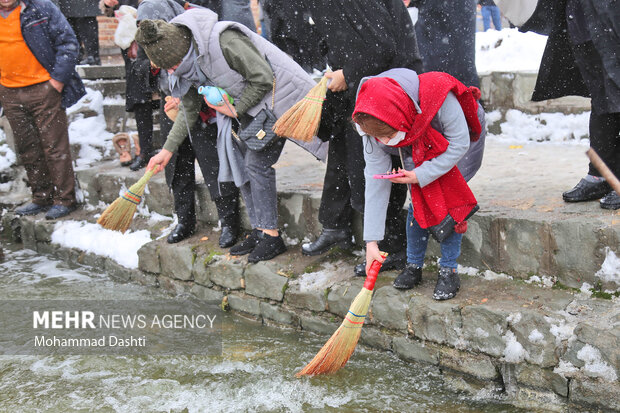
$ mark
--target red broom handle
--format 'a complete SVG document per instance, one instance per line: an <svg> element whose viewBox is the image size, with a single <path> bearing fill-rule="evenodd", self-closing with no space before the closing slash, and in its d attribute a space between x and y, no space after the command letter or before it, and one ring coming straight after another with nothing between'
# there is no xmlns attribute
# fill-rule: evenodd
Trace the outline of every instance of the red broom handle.
<svg viewBox="0 0 620 413"><path fill-rule="evenodd" d="M378 274L382 265L382 262L374 260L369 270L363 287L371 292L373 290L375 285ZM380 252L384 259L388 254L384 252Z"/></svg>

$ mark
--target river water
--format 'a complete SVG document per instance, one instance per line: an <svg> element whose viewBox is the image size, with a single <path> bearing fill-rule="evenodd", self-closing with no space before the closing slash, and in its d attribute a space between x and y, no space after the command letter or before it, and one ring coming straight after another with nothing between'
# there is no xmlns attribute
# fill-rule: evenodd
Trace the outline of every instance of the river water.
<svg viewBox="0 0 620 413"><path fill-rule="evenodd" d="M481 391L478 397L456 393L446 387L437 369L421 365L406 363L391 354L359 346L346 367L332 376L296 379L293 375L315 355L327 338L310 333L265 326L238 316L226 314L223 321L223 355L212 356L0 356L0 411L101 412L232 412L255 411L296 412L385 412L389 411L426 412L523 412L492 397L493 391ZM72 268L59 261L25 250L18 250L9 246L5 251L5 261L0 263L0 300L64 299L81 300L128 300L164 298L164 293L152 288L115 281L93 269L81 267Z"/></svg>

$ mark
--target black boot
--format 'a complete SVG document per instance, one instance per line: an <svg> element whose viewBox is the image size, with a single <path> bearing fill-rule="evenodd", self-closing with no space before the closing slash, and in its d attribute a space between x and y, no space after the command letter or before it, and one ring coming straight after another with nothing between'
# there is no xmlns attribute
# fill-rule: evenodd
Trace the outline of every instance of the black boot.
<svg viewBox="0 0 620 413"><path fill-rule="evenodd" d="M191 236L194 232L194 225L182 224L178 224L168 236L167 238L167 242L172 244L173 243L177 243Z"/></svg>
<svg viewBox="0 0 620 413"><path fill-rule="evenodd" d="M440 267L438 274L438 278L433 295L434 300L447 300L452 298L456 296L456 294L460 288L460 279L457 270L455 269L444 267Z"/></svg>
<svg viewBox="0 0 620 413"><path fill-rule="evenodd" d="M598 182L590 182L585 179L581 179L577 185L572 189L563 193L562 195L564 202L576 202L589 201L599 199L609 193L611 189L609 185L606 181L602 180Z"/></svg>
<svg viewBox="0 0 620 413"><path fill-rule="evenodd" d="M271 236L261 231L260 240L248 257L248 263L254 263L269 260L285 252L287 250L283 240L280 235L275 236Z"/></svg>
<svg viewBox="0 0 620 413"><path fill-rule="evenodd" d="M422 267L411 263L407 263L404 270L398 275L393 284L394 287L398 289L410 289L417 285L421 284L422 274Z"/></svg>
<svg viewBox="0 0 620 413"><path fill-rule="evenodd" d="M352 235L349 229L330 229L324 228L318 238L314 242L305 244L302 247L302 254L312 256L323 254L333 247L337 246L344 249L350 249L353 247L352 240Z"/></svg>
<svg viewBox="0 0 620 413"><path fill-rule="evenodd" d="M611 191L600 200L600 204L601 208L605 209L616 210L620 208L620 198L619 194L615 191Z"/></svg>
<svg viewBox="0 0 620 413"><path fill-rule="evenodd" d="M219 239L219 244L220 248L228 248L234 245L237 239L238 233L238 227L235 225L223 225L221 229L221 233Z"/></svg>
<svg viewBox="0 0 620 413"><path fill-rule="evenodd" d="M150 160L151 156L151 155L144 156L144 157L141 155L136 157L129 167L129 169L133 171L137 171L147 166Z"/></svg>
<svg viewBox="0 0 620 413"><path fill-rule="evenodd" d="M402 250L395 253L389 254L382 265L379 272L387 271L392 270L401 270L405 268L406 262L406 250ZM366 277L365 267L366 269L366 260L364 262L355 266L354 270L355 276Z"/></svg>
<svg viewBox="0 0 620 413"><path fill-rule="evenodd" d="M244 255L248 254L253 251L256 246L259 242L261 238L260 235L264 233L260 230L254 229L242 242L234 246L229 250L230 254L235 256Z"/></svg>

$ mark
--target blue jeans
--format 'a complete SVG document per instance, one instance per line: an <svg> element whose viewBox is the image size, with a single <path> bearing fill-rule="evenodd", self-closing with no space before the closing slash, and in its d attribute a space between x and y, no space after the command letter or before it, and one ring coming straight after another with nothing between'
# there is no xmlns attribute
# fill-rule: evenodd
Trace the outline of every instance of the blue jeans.
<svg viewBox="0 0 620 413"><path fill-rule="evenodd" d="M502 30L501 21L501 17L499 7L495 6L482 6L481 13L483 21L483 27L485 32L490 29L491 18L494 26L497 31Z"/></svg>
<svg viewBox="0 0 620 413"><path fill-rule="evenodd" d="M406 231L407 237L407 262L422 267L427 247L428 239L430 235L428 230L422 229L413 217L413 206L410 204L408 212L407 227ZM441 251L440 266L457 269L457 260L460 255L461 247L462 234L454 232L440 244Z"/></svg>

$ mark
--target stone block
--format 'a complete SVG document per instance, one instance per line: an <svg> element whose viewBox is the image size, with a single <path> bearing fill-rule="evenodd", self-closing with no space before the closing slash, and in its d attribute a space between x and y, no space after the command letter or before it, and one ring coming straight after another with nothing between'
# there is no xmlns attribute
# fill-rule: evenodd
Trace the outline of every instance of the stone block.
<svg viewBox="0 0 620 413"><path fill-rule="evenodd" d="M550 326L542 314L531 311L520 311L521 317L518 323L511 323L511 329L514 333L517 340L523 347L527 354L526 359L529 363L536 364L542 367L551 367L557 365L558 360L556 354L555 338L550 331Z"/></svg>
<svg viewBox="0 0 620 413"><path fill-rule="evenodd" d="M61 247L57 244L50 243L44 242L37 242L36 245L36 251L42 254L50 255L54 255L56 250Z"/></svg>
<svg viewBox="0 0 620 413"><path fill-rule="evenodd" d="M353 301L360 291L363 285L364 280L352 280L352 281L339 284L332 286L327 298L328 306L328 311L339 316L344 317L347 313Z"/></svg>
<svg viewBox="0 0 620 413"><path fill-rule="evenodd" d="M125 267L115 261L111 258L106 258L105 261L104 268L105 272L113 278L124 281L130 281L130 274L131 269ZM77 261L71 261L76 263Z"/></svg>
<svg viewBox="0 0 620 413"><path fill-rule="evenodd" d="M93 66L81 65L76 66L76 70L82 79L125 79L125 70L124 65L99 65Z"/></svg>
<svg viewBox="0 0 620 413"><path fill-rule="evenodd" d="M512 403L515 407L529 411L550 411L561 412L572 411L567 409L566 399L561 397L550 391L543 390L524 387L520 387L512 397Z"/></svg>
<svg viewBox="0 0 620 413"><path fill-rule="evenodd" d="M140 270L150 273L157 274L161 273L161 269L159 253L159 242L153 241L143 245L137 252L139 260L139 264L138 266Z"/></svg>
<svg viewBox="0 0 620 413"><path fill-rule="evenodd" d="M482 380L494 380L499 378L499 374L490 357L483 354L479 354L461 351L443 346L440 350L440 358L439 362L440 366L464 373Z"/></svg>
<svg viewBox="0 0 620 413"><path fill-rule="evenodd" d="M392 346L392 338L389 334L383 333L380 329L365 325L362 330L360 342L370 347L382 350L390 350Z"/></svg>
<svg viewBox="0 0 620 413"><path fill-rule="evenodd" d="M284 294L284 288L289 280L288 278L277 274L279 268L278 264L267 261L253 264L247 266L244 273L246 293L257 297L266 298L277 301L282 301Z"/></svg>
<svg viewBox="0 0 620 413"><path fill-rule="evenodd" d="M51 242L51 236L54 230L55 222L45 221L41 220L34 223L34 235L36 241L45 242Z"/></svg>
<svg viewBox="0 0 620 413"><path fill-rule="evenodd" d="M409 314L415 337L420 339L442 344L447 344L453 346L457 346L463 339L459 336L462 326L462 322L459 306L449 301L436 301L427 296L420 295L412 298L409 305Z"/></svg>
<svg viewBox="0 0 620 413"><path fill-rule="evenodd" d="M209 276L210 280L215 284L228 289L235 290L241 289L244 270L244 264L242 260L234 259L227 260L227 259L220 257L214 257L214 260L208 265Z"/></svg>
<svg viewBox="0 0 620 413"><path fill-rule="evenodd" d="M131 275L131 281L147 287L158 288L159 284L158 280L156 275L152 274L145 273L141 271L134 271Z"/></svg>
<svg viewBox="0 0 620 413"><path fill-rule="evenodd" d="M87 266L91 267L96 270L103 271L105 264L106 258L92 253L83 252L78 258L78 264Z"/></svg>
<svg viewBox="0 0 620 413"><path fill-rule="evenodd" d="M260 308L260 300L245 294L243 295L237 295L229 294L228 297L228 301L230 308L235 311L238 311L256 316L260 316L261 313Z"/></svg>
<svg viewBox="0 0 620 413"><path fill-rule="evenodd" d="M408 317L407 313L411 292L401 291L396 289L391 286L387 286L376 289L371 305L372 317L372 322L377 323L388 328L404 331L406 331L408 326Z"/></svg>
<svg viewBox="0 0 620 413"><path fill-rule="evenodd" d="M506 332L507 328L506 313L500 310L486 306L478 305L465 306L461 309L463 338L467 341L470 349L488 354L498 358L502 356L506 345L502 337Z"/></svg>
<svg viewBox="0 0 620 413"><path fill-rule="evenodd" d="M204 286L209 287L214 286L210 279L210 273L208 265L205 265L204 260L205 256L199 256L194 260L194 265L192 271L193 278L195 282Z"/></svg>
<svg viewBox="0 0 620 413"><path fill-rule="evenodd" d="M430 343L423 343L416 341L407 339L406 337L400 336L393 339L392 344L393 350L396 355L405 360L428 363L434 365L439 365L440 353L438 347Z"/></svg>
<svg viewBox="0 0 620 413"><path fill-rule="evenodd" d="M35 227L34 219L26 217L20 217L20 228L21 240L25 248L35 250L36 246Z"/></svg>
<svg viewBox="0 0 620 413"><path fill-rule="evenodd" d="M145 203L149 210L166 216L170 216L173 214L174 210L173 198L171 192L163 179L151 179L147 185L148 194L145 198Z"/></svg>
<svg viewBox="0 0 620 413"><path fill-rule="evenodd" d="M321 312L326 310L326 290L307 290L301 291L299 284L294 282L289 282L289 285L285 293L285 300L288 305L299 308L314 311Z"/></svg>
<svg viewBox="0 0 620 413"><path fill-rule="evenodd" d="M193 250L191 245L185 243L171 244L162 244L160 246L159 252L161 267L161 274L168 277L181 280L192 280L192 270L195 258L195 253Z"/></svg>
<svg viewBox="0 0 620 413"><path fill-rule="evenodd" d="M180 295L189 294L193 285L193 282L184 281L184 280L175 279L162 275L158 275L157 279L159 287L163 290L171 293L175 295Z"/></svg>
<svg viewBox="0 0 620 413"><path fill-rule="evenodd" d="M599 252L601 248L599 237L598 225L590 220L584 220L582 216L573 219L559 220L552 224L553 237L557 248L554 254L558 267L554 274L558 274L558 281L567 286L578 288L585 282L595 285L596 281L594 275L600 268L604 258ZM598 254L600 260L594 259ZM584 260L584 256L592 258Z"/></svg>
<svg viewBox="0 0 620 413"><path fill-rule="evenodd" d="M615 371L616 377L620 378L620 327L617 323L614 327L611 321L608 322L602 318L596 321L602 322L603 325L595 325L584 322L578 324L575 329L574 332L578 342L589 344L599 350L602 361L612 367ZM618 304L613 302L601 302L604 300L599 300L602 307L610 307L606 312L603 308L598 309L596 314L610 314L614 312L618 313Z"/></svg>
<svg viewBox="0 0 620 413"><path fill-rule="evenodd" d="M215 203L211 200L208 188L205 184L196 185L196 197L197 205L196 212L197 220L205 224L217 226L219 219Z"/></svg>
<svg viewBox="0 0 620 413"><path fill-rule="evenodd" d="M581 405L602 407L611 411L620 411L620 385L617 381L613 383L604 381L600 379L591 379L583 377L584 378L575 378L571 379L570 383L569 400L574 403Z"/></svg>
<svg viewBox="0 0 620 413"><path fill-rule="evenodd" d="M299 326L299 318L297 314L291 311L284 309L277 305L270 304L265 302L260 302L260 311L264 319L270 320L280 324L295 326Z"/></svg>
<svg viewBox="0 0 620 413"><path fill-rule="evenodd" d="M561 375L554 373L552 369L543 369L538 366L525 363L521 363L515 366L515 372L517 383L534 388L551 389L560 396L567 397L568 395L568 380ZM507 382L505 378L503 382Z"/></svg>
<svg viewBox="0 0 620 413"><path fill-rule="evenodd" d="M189 291L198 298L202 300L215 301L221 302L224 295L222 291L217 291L195 283L194 284Z"/></svg>
<svg viewBox="0 0 620 413"><path fill-rule="evenodd" d="M300 320L302 329L306 330L320 334L331 336L338 328L340 324L341 320L335 320L333 323L323 318L317 316L313 317L311 316L301 315L299 316Z"/></svg>

